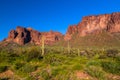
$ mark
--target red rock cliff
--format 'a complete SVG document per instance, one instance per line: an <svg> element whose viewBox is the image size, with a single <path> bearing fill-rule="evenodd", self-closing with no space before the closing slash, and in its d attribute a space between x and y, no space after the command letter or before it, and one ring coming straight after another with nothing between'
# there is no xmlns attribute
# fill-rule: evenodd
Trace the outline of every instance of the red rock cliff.
<svg viewBox="0 0 120 80"><path fill-rule="evenodd" d="M69 26L67 31L64 37L65 40L70 40L75 33L78 36L86 36L88 34L94 34L98 33L97 34L103 31L103 30L110 33L115 33L120 32L120 12L116 12L118 13L106 14L101 15L89 16L83 17L81 22L79 24L75 25ZM57 32L49 31L51 32L39 32L35 30L34 30L31 28L24 28L19 26L15 29L17 30L11 30L9 33L9 35L7 39L4 40L7 41L12 41L22 45L28 43L42 44L41 43L41 37L44 36L45 36L46 40L45 38L45 43L47 44L51 44L60 40L61 40L61 39L63 35L61 33Z"/></svg>
<svg viewBox="0 0 120 80"><path fill-rule="evenodd" d="M82 21L77 25L76 26L72 26L68 27L67 33L66 34L64 38L66 40L72 39L71 38L71 37L74 33L78 33L79 36L84 36L88 34L97 33L98 33L104 30L111 33L118 32L120 32L120 12L116 12L118 13L106 14L93 16L89 16L83 17Z"/></svg>
<svg viewBox="0 0 120 80"><path fill-rule="evenodd" d="M49 31L51 32L39 32L35 30L34 30L31 28L24 28L20 26L19 26L15 29L17 30L12 30L10 31L7 39L4 40L9 42L12 41L21 45L23 45L27 43L30 43L39 44L37 45L41 44L41 37L44 36L45 38L45 44L51 44L60 40L63 35L61 33L57 32Z"/></svg>

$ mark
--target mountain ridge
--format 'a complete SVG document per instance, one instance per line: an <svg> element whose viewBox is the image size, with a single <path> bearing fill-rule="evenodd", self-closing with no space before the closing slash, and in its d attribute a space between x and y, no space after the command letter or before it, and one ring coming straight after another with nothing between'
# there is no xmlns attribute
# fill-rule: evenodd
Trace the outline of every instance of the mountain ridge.
<svg viewBox="0 0 120 80"><path fill-rule="evenodd" d="M94 33L98 33L102 31L103 30L107 31L108 32L112 32L110 33L115 32L120 32L120 12L116 12L116 13L109 14L105 14L92 16L87 16L83 17L81 22L76 25L70 26L68 28L67 32L65 36L65 40L67 40L71 39L71 36L76 32L77 32L79 36L84 36L88 34Z"/></svg>
<svg viewBox="0 0 120 80"><path fill-rule="evenodd" d="M31 28L24 28L20 26L17 27L16 30L12 30L9 32L8 39L7 37L4 41L10 42L11 41L12 41L21 45L23 45L27 43L33 43L39 45L41 44L41 40L42 36L45 36L46 40L45 38L45 44L52 44L62 40L66 41L71 40L72 40L74 34L75 36L76 34L76 40L79 37L83 37L89 35L96 34L96 36L100 34L105 31L107 33L108 33L113 36L113 39L115 35L112 34L116 33L120 33L120 12L114 12L116 13L108 14L94 15L88 16L84 16L81 21L81 22L77 23L79 24L74 25L70 25L67 30L66 34L64 35L59 32L49 31L51 32L40 32ZM117 38L120 35L116 35Z"/></svg>
<svg viewBox="0 0 120 80"><path fill-rule="evenodd" d="M8 38L7 38L3 41L12 42L10 41L17 43L21 45L23 45L27 43L33 43L39 45L41 44L42 36L45 36L46 37L45 42L47 44L52 44L52 43L57 41L61 39L59 38L62 37L62 34L58 32L52 32L54 31L46 32L40 32L31 28L26 28L19 26L17 26L16 30L11 30L9 33Z"/></svg>

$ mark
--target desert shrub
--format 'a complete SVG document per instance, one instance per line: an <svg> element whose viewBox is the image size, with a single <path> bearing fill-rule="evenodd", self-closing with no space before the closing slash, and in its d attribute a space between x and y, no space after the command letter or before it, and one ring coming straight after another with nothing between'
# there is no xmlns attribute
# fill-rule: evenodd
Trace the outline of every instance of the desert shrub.
<svg viewBox="0 0 120 80"><path fill-rule="evenodd" d="M14 69L17 70L18 70L26 64L22 62L17 62L15 63L14 64Z"/></svg>
<svg viewBox="0 0 120 80"><path fill-rule="evenodd" d="M115 59L119 64L120 61L120 56L116 56Z"/></svg>
<svg viewBox="0 0 120 80"><path fill-rule="evenodd" d="M4 65L0 65L0 73L6 71L8 68L8 66Z"/></svg>
<svg viewBox="0 0 120 80"><path fill-rule="evenodd" d="M80 51L80 55L88 58L92 58L96 56L97 57L98 56L100 52L99 51L90 49L91 50L87 49L89 50L82 50Z"/></svg>
<svg viewBox="0 0 120 80"><path fill-rule="evenodd" d="M53 80L50 78L54 77L52 75L52 69L50 65L47 66L47 67L41 70L39 74L41 79L39 80L43 79L41 80Z"/></svg>
<svg viewBox="0 0 120 80"><path fill-rule="evenodd" d="M120 53L118 53L115 58L116 61L119 62L120 62Z"/></svg>
<svg viewBox="0 0 120 80"><path fill-rule="evenodd" d="M5 62L6 61L5 54L6 53L0 52L0 63Z"/></svg>
<svg viewBox="0 0 120 80"><path fill-rule="evenodd" d="M76 77L73 71L67 68L69 67L66 65L60 65L62 66L57 66L53 68L54 67L49 68L43 71L45 72L44 75L46 72L46 76L48 80L76 80ZM46 80L46 79L45 78L45 80Z"/></svg>
<svg viewBox="0 0 120 80"><path fill-rule="evenodd" d="M32 72L36 70L37 68L38 67L30 64L27 64L25 65L18 70L25 73L27 73Z"/></svg>
<svg viewBox="0 0 120 80"><path fill-rule="evenodd" d="M99 61L92 60L88 61L86 65L87 67L92 66L101 66L101 62Z"/></svg>
<svg viewBox="0 0 120 80"><path fill-rule="evenodd" d="M16 52L15 54L13 50L13 52L3 51L1 52L0 53L0 62L6 62L11 63L16 60L17 56L18 58L19 56Z"/></svg>
<svg viewBox="0 0 120 80"><path fill-rule="evenodd" d="M80 52L80 55L83 56L87 57L88 55L88 51L84 50Z"/></svg>
<svg viewBox="0 0 120 80"><path fill-rule="evenodd" d="M106 52L103 48L103 50L96 50L95 52L98 57L98 59L105 59L106 57Z"/></svg>
<svg viewBox="0 0 120 80"><path fill-rule="evenodd" d="M107 58L106 54L100 54L98 59L106 59Z"/></svg>
<svg viewBox="0 0 120 80"><path fill-rule="evenodd" d="M101 54L95 54L93 57L93 59L99 59L100 55Z"/></svg>
<svg viewBox="0 0 120 80"><path fill-rule="evenodd" d="M108 50L100 51L101 53L99 55L99 59L105 59L109 57L115 58L118 54L119 51L115 49L106 49ZM99 52L99 51L98 50L98 52Z"/></svg>
<svg viewBox="0 0 120 80"><path fill-rule="evenodd" d="M70 51L67 50L69 49L63 48L63 51L62 49L61 54L66 55L68 57L77 57L78 56L78 52L80 56L80 51L77 50L79 49L75 48L70 48Z"/></svg>
<svg viewBox="0 0 120 80"><path fill-rule="evenodd" d="M0 80L9 80L11 78L0 78Z"/></svg>
<svg viewBox="0 0 120 80"><path fill-rule="evenodd" d="M59 75L56 75L54 79L57 80L77 80L77 79L73 72L67 71L68 72L64 72L57 74Z"/></svg>
<svg viewBox="0 0 120 80"><path fill-rule="evenodd" d="M33 49L28 50L26 54L25 55L25 56L28 62L29 61L33 59L41 59L42 58L41 54L38 50L33 48Z"/></svg>
<svg viewBox="0 0 120 80"><path fill-rule="evenodd" d="M104 62L106 61L102 62L101 63L104 71L109 72L115 74L120 74L120 63L114 62L106 62L108 61Z"/></svg>
<svg viewBox="0 0 120 80"><path fill-rule="evenodd" d="M54 47L46 47L45 50L45 54L50 53L55 53L60 54L62 52L60 48Z"/></svg>
<svg viewBox="0 0 120 80"><path fill-rule="evenodd" d="M28 76L24 79L27 80L40 80L35 77L31 75Z"/></svg>
<svg viewBox="0 0 120 80"><path fill-rule="evenodd" d="M83 68L82 65L78 64L74 64L72 68L74 70L81 70Z"/></svg>
<svg viewBox="0 0 120 80"><path fill-rule="evenodd" d="M59 54L55 54L51 53L50 55L50 53L44 56L44 58L45 63L46 63L54 65L58 65L62 64L65 59L65 57Z"/></svg>
<svg viewBox="0 0 120 80"><path fill-rule="evenodd" d="M118 54L118 50L114 49L110 49L106 50L106 56L109 57L114 57Z"/></svg>
<svg viewBox="0 0 120 80"><path fill-rule="evenodd" d="M52 75L54 76L58 75L61 71L64 71L63 67L59 66L61 67L57 67L52 70Z"/></svg>
<svg viewBox="0 0 120 80"><path fill-rule="evenodd" d="M93 50L88 50L86 51L87 53L86 57L91 58L95 56L96 55Z"/></svg>
<svg viewBox="0 0 120 80"><path fill-rule="evenodd" d="M94 77L100 80L104 80L105 78L105 72L101 69L103 68L96 66L98 67L94 66L90 66L86 68L85 71L90 75L93 77Z"/></svg>
<svg viewBox="0 0 120 80"><path fill-rule="evenodd" d="M42 70L40 73L41 78L45 80L50 80L52 77L50 73L49 74L48 70Z"/></svg>

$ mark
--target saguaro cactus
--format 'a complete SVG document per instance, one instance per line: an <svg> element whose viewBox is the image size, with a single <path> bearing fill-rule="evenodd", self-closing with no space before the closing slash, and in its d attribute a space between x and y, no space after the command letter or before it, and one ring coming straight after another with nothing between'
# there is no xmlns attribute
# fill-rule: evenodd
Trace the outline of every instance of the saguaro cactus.
<svg viewBox="0 0 120 80"><path fill-rule="evenodd" d="M77 49L78 53L78 56L80 56L80 51L81 50Z"/></svg>
<svg viewBox="0 0 120 80"><path fill-rule="evenodd" d="M70 53L70 42L68 40L68 53Z"/></svg>
<svg viewBox="0 0 120 80"><path fill-rule="evenodd" d="M43 35L41 41L42 39L42 47L41 45L42 53L42 57L44 55L45 45L45 37Z"/></svg>

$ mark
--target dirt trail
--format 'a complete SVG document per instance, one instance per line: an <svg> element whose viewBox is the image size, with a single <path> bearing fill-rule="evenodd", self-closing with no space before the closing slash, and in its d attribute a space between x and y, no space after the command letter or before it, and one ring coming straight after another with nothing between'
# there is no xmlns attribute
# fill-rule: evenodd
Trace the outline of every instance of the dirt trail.
<svg viewBox="0 0 120 80"><path fill-rule="evenodd" d="M77 78L81 80L98 80L94 78L93 78L89 75L86 73L81 71L77 71L76 74Z"/></svg>
<svg viewBox="0 0 120 80"><path fill-rule="evenodd" d="M10 70L8 70L2 73L0 73L0 77L11 77L15 74Z"/></svg>

